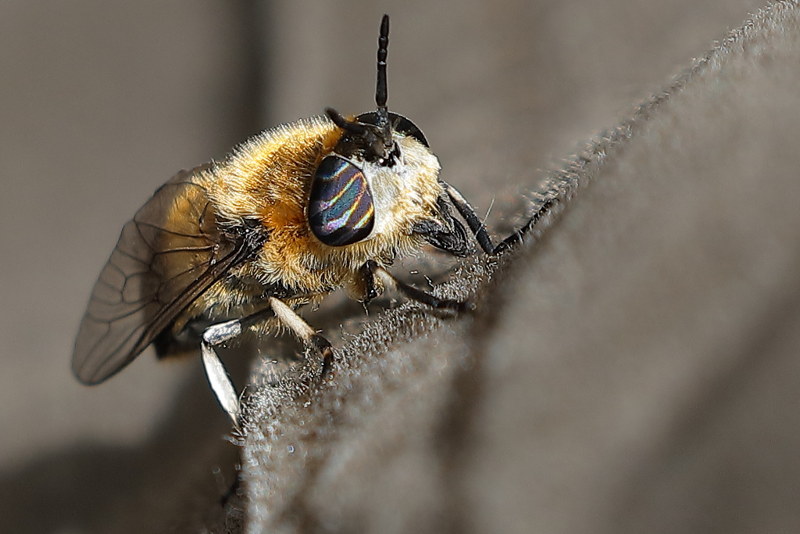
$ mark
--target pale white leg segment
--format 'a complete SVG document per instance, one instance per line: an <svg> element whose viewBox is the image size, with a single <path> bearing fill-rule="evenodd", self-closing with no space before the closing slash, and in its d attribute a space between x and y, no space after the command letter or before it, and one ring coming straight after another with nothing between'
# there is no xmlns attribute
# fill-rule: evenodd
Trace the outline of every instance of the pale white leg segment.
<svg viewBox="0 0 800 534"><path fill-rule="evenodd" d="M276 298L270 297L269 302L273 311L282 324L291 330L303 343L307 347L322 355L322 375L324 375L329 371L333 356L333 351L331 345L324 337L320 335L293 310L283 302Z"/></svg>
<svg viewBox="0 0 800 534"><path fill-rule="evenodd" d="M222 362L210 344L203 341L201 345L202 358L205 370L210 386L216 397L220 405L228 415L232 421L234 426L238 427L240 412L239 398L234 385Z"/></svg>
<svg viewBox="0 0 800 534"><path fill-rule="evenodd" d="M304 342L309 342L312 337L316 335L316 331L312 328L295 312L287 305L277 298L269 297L269 303L271 308L282 324L288 328L300 339Z"/></svg>
<svg viewBox="0 0 800 534"><path fill-rule="evenodd" d="M201 346L203 364L210 385L220 405L230 418L235 426L239 426L241 412L238 393L222 362L213 347L226 342L240 335L245 328L270 317L261 311L251 316L211 325L203 332ZM332 350L327 340L321 336L292 309L279 299L270 296L268 303L275 317L307 346L323 354L323 373L326 371L332 357Z"/></svg>

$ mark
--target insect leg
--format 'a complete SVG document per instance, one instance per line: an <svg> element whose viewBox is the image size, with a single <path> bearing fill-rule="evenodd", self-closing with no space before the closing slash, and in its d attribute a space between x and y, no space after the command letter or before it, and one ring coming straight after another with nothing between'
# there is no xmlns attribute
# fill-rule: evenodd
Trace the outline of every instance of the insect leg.
<svg viewBox="0 0 800 534"><path fill-rule="evenodd" d="M235 427L239 427L239 417L240 413L239 396L233 383L222 362L213 348L212 344L206 341L205 333L201 345L201 353L205 371L210 385L220 405L231 419Z"/></svg>
<svg viewBox="0 0 800 534"><path fill-rule="evenodd" d="M322 370L322 374L325 375L329 369L333 358L333 350L329 341L320 335L293 310L282 301L274 297L269 297L269 304L275 315L281 323L292 331L304 344L308 348L322 355L323 361Z"/></svg>
<svg viewBox="0 0 800 534"><path fill-rule="evenodd" d="M363 280L363 297L362 301L365 306L380 294L379 288L376 286L375 281L374 269L376 265L375 261L369 260L359 268L359 273Z"/></svg>
<svg viewBox="0 0 800 534"><path fill-rule="evenodd" d="M322 355L323 359L322 375L326 374L332 360L333 352L330 343L323 337L318 334L298 315L288 306L277 298L269 297L269 307L242 318L211 325L202 332L201 350L204 367L211 387L220 405L238 427L240 413L239 396L233 383L222 362L213 347L224 343L240 335L245 329L271 317L275 317L295 334L307 347Z"/></svg>
<svg viewBox="0 0 800 534"><path fill-rule="evenodd" d="M449 299L443 299L421 290L417 289L410 285L398 279L382 267L377 265L374 261L370 260L364 266L379 277L385 286L393 287L408 298L436 309L450 310L456 312L463 312L471 308L470 304L461 301Z"/></svg>
<svg viewBox="0 0 800 534"><path fill-rule="evenodd" d="M548 199L524 225L495 246L486 231L485 226L473 209L460 192L452 186L443 182L445 189L453 204L464 219L484 252L488 255L496 255L521 242L524 236L552 207L558 199Z"/></svg>
<svg viewBox="0 0 800 534"><path fill-rule="evenodd" d="M208 326L202 333L201 352L205 371L210 385L220 405L233 421L234 426L238 427L240 413L239 396L233 383L222 362L213 347L220 345L240 335L244 329L273 315L271 310L267 308L240 319L236 319Z"/></svg>

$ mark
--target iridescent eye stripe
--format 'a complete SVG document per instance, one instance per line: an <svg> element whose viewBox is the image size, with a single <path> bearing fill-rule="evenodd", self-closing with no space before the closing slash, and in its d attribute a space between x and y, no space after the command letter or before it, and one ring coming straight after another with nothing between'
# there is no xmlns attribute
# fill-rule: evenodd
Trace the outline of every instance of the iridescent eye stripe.
<svg viewBox="0 0 800 534"><path fill-rule="evenodd" d="M350 162L333 154L323 159L318 168L313 179L308 212L310 226L313 233L324 243L331 246L342 246L357 242L367 237L371 231L374 224L374 212L373 201L366 178L361 170Z"/></svg>
<svg viewBox="0 0 800 534"><path fill-rule="evenodd" d="M347 183L342 186L342 190L335 196L329 200L325 201L320 200L320 209L325 210L333 208L338 202L349 190L351 186L355 185L358 187L357 183L360 175L358 173L354 173L350 179Z"/></svg>

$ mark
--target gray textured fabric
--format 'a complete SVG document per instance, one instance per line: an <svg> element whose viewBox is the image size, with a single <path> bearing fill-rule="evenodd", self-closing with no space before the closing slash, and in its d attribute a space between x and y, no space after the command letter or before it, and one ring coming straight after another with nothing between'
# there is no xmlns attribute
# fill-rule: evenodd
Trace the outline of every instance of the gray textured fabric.
<svg viewBox="0 0 800 534"><path fill-rule="evenodd" d="M295 397L303 388L293 381L260 391L252 408L258 415L245 444L248 531L491 532L788 532L800 529L800 515L792 502L800 481L797 422L800 297L798 285L800 222L797 150L800 72L790 67L800 61L799 10L783 4L763 12L726 39L622 124L592 141L586 150L548 180L546 187L567 200L555 222L538 226L541 236L494 268L484 260L459 273L442 294L477 297L480 306L473 316L441 320L411 304L381 316L339 350L334 379Z"/></svg>
<svg viewBox="0 0 800 534"><path fill-rule="evenodd" d="M4 296L0 516L4 530L16 532L268 531L691 532L786 532L800 530L798 442L798 222L799 6L781 1L703 52L763 4L757 0L552 2L352 2L335 4L307 1L277 2L255 9L251 3L112 4L83 1L61 9L11 1L0 8L0 59L7 81L1 88L0 165L8 191L2 196ZM390 107L420 124L442 162L444 177L463 191L498 236L520 223L545 193L563 199L520 250L493 263L478 255L460 265L437 292L474 298L478 310L464 318L436 317L415 305L365 312L336 298L308 317L338 348L333 376L321 384L270 360L224 355L240 385L252 366L250 391L250 431L240 450L222 439L227 423L212 401L197 361L157 364L146 354L118 377L92 390L76 385L68 370L69 347L90 287L124 220L172 172L218 155L259 127L318 113L325 105L355 113L371 108L375 33L384 10L394 17L389 61ZM440 274L447 265L424 257L401 263L392 272L422 287L425 273ZM230 482L238 451L243 455L241 495L222 508L218 499ZM252 39L260 33L266 55L254 57Z"/></svg>

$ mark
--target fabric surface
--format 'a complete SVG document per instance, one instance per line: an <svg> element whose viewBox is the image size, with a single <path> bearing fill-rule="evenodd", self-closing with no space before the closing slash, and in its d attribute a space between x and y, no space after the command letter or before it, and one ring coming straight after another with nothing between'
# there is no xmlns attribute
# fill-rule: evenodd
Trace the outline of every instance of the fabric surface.
<svg viewBox="0 0 800 534"><path fill-rule="evenodd" d="M539 237L496 267L487 259L457 274L445 295L471 295L480 302L474 316L440 320L411 304L381 316L339 351L335 378L296 397L304 382L289 381L256 397L258 417L245 443L248 531L493 532L789 532L800 526L793 496L798 488L797 380L800 303L797 284L798 260L797 160L798 72L790 66L800 59L797 6L783 4L761 12L615 128L599 136L564 168L549 175L545 195L564 199L557 217L537 226Z"/></svg>
<svg viewBox="0 0 800 534"><path fill-rule="evenodd" d="M268 531L395 532L791 532L800 529L795 497L800 483L798 405L798 169L800 9L797 2L674 1L389 3L353 1L334 5L322 2L123 4L79 2L60 11L12 1L0 9L3 72L0 162L9 191L3 197L4 247L5 299L0 457L0 516L4 530L16 532ZM195 360L158 363L147 353L109 382L91 389L77 385L67 369L72 339L90 288L125 219L173 172L218 156L261 127L319 113L325 105L356 113L372 108L376 26L383 11L393 16L389 61L389 107L419 123L442 162L443 176L469 198L496 237L519 225L547 197L559 201L519 250L494 261L478 255L455 265L427 252L396 265L392 272L422 288L431 274L443 295L473 298L477 310L463 317L437 316L418 306L385 299L368 311L335 297L305 318L335 343L334 374L322 383L314 379L318 362L273 364L274 345L264 343L263 358L224 354L238 384L248 382L248 432L237 447L222 438L228 430ZM220 505L239 461L243 469L239 495Z"/></svg>

